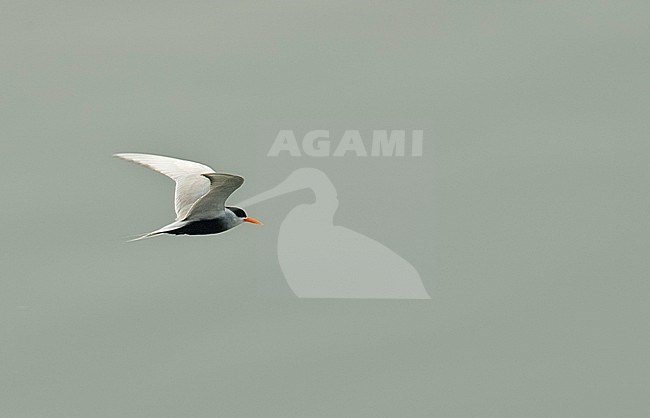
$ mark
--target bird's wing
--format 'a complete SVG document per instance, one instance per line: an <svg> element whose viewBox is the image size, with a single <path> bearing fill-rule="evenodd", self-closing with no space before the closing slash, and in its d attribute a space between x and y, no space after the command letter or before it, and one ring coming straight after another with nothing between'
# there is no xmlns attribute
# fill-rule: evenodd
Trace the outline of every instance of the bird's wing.
<svg viewBox="0 0 650 418"><path fill-rule="evenodd" d="M228 197L238 188L243 184L244 180L242 177L236 175L221 173L211 173L202 175L209 180L210 186L208 193L198 199L194 205L190 209L185 220L194 220L211 219L215 218L225 210L225 203Z"/></svg>
<svg viewBox="0 0 650 418"><path fill-rule="evenodd" d="M127 153L120 153L113 156L142 165L167 176L174 180L176 184L175 193L175 211L177 216L177 220L181 220L187 217L191 207L203 196L210 191L210 181L203 174L214 173L213 169L205 165L199 163L167 157L147 154Z"/></svg>

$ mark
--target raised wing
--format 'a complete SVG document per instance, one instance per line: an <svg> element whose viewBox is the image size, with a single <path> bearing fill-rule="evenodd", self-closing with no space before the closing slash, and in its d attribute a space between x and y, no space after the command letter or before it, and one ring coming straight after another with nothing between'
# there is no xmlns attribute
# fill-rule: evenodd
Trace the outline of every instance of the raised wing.
<svg viewBox="0 0 650 418"><path fill-rule="evenodd" d="M186 218L191 208L199 199L210 191L210 181L203 174L215 173L213 169L205 165L199 163L162 156L146 154L128 153L120 153L113 156L142 165L167 176L174 180L176 184L175 193L175 210L178 221Z"/></svg>
<svg viewBox="0 0 650 418"><path fill-rule="evenodd" d="M210 186L209 192L196 201L189 211L185 220L191 220L214 219L225 211L225 202L230 195L243 184L244 180L242 177L236 175L221 173L211 173L202 175L209 180Z"/></svg>

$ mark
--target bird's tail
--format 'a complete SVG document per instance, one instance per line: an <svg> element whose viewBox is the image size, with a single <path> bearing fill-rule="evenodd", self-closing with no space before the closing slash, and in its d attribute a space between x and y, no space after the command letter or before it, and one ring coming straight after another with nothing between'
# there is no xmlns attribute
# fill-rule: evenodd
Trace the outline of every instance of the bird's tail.
<svg viewBox="0 0 650 418"><path fill-rule="evenodd" d="M143 235L137 236L135 238L129 239L125 242L131 242L140 240L148 238L162 234L164 232L158 232L154 231Z"/></svg>
<svg viewBox="0 0 650 418"><path fill-rule="evenodd" d="M127 240L127 242L131 242L140 240L152 237L169 232L182 227L188 223L184 221L176 221L159 229L140 236L138 236L132 239Z"/></svg>

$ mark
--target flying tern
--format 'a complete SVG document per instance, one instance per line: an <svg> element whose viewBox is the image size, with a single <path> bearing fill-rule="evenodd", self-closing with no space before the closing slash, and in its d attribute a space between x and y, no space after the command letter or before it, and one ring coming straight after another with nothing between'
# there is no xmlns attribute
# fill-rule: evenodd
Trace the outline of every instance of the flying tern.
<svg viewBox="0 0 650 418"><path fill-rule="evenodd" d="M113 156L142 165L160 173L175 181L175 202L176 220L170 224L135 239L137 240L162 234L185 235L198 235L215 234L229 230L245 222L256 224L262 224L258 220L247 216L246 212L238 207L225 206L225 202L231 194L243 184L244 179L236 175L216 172L208 166L195 162L157 155L130 153L120 153Z"/></svg>

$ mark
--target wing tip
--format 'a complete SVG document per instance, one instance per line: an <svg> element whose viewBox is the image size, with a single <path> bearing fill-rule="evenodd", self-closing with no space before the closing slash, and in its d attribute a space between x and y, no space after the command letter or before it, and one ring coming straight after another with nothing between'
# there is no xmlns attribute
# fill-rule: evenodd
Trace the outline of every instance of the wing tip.
<svg viewBox="0 0 650 418"><path fill-rule="evenodd" d="M130 153L116 153L111 155L115 158L132 161L132 157L138 154Z"/></svg>
<svg viewBox="0 0 650 418"><path fill-rule="evenodd" d="M116 153L112 154L113 157L122 158L128 158L134 156L154 156L156 155L138 153L128 152L119 152L121 153Z"/></svg>
<svg viewBox="0 0 650 418"><path fill-rule="evenodd" d="M224 176L228 178L240 180L242 184L244 182L244 178L241 176L233 174L227 173L219 173L213 172L211 173L202 173L201 175L207 178L212 182L215 176Z"/></svg>

